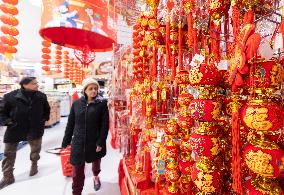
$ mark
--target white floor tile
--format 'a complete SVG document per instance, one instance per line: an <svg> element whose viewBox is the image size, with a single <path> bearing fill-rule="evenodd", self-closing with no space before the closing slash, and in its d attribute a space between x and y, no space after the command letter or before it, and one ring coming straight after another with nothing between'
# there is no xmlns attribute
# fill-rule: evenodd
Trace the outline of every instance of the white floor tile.
<svg viewBox="0 0 284 195"><path fill-rule="evenodd" d="M72 193L71 187L72 179L63 176L61 170L60 157L56 155L47 153L45 151L51 148L59 147L63 137L67 118L61 118L61 123L52 128L45 130L45 134L43 138L43 142L41 156L39 163L39 173L33 177L28 177L30 166L29 154L30 150L28 145L25 146L17 152L17 156L14 173L16 181L15 183L1 190L0 191L0 195L71 195ZM82 195L119 195L120 193L118 183L118 167L119 161L123 156L116 151L112 149L108 140L108 150L107 155L104 159L103 157L101 166L102 170L100 174L102 185L101 189L97 192L94 191L93 187L91 167L90 164L86 165L86 176L84 189ZM2 178L2 172L0 175Z"/></svg>

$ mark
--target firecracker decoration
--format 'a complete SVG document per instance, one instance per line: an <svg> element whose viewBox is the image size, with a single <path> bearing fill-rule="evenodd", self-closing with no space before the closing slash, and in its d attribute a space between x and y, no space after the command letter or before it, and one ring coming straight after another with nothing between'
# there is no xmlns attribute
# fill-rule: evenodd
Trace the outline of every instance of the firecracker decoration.
<svg viewBox="0 0 284 195"><path fill-rule="evenodd" d="M45 40L43 41L42 42L42 59L41 63L43 66L42 65L42 70L44 70L46 75L47 74L50 72L50 66L49 66L51 63L51 58L50 53L51 55L51 48L50 50L51 44L51 42L46 40Z"/></svg>
<svg viewBox="0 0 284 195"><path fill-rule="evenodd" d="M18 41L16 37L19 33L18 29L16 27L19 23L18 18L17 20L16 15L18 15L18 10L16 6L17 6L18 2L17 0L5 0L0 4L0 8L3 14L1 14L0 18L3 24L1 27L1 30L4 35L0 37L0 41L1 45L0 44L1 50L0 48L1 53L6 54L4 53L11 54L15 53L17 52L16 45L18 45Z"/></svg>

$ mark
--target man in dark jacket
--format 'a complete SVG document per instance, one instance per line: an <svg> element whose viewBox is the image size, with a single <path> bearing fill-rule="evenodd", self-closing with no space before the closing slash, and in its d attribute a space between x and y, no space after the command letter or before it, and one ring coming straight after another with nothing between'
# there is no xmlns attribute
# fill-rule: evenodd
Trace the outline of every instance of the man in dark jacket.
<svg viewBox="0 0 284 195"><path fill-rule="evenodd" d="M45 121L49 120L50 108L46 95L38 91L38 83L35 77L24 77L20 83L21 89L15 90L5 95L0 107L0 117L3 125L8 126L4 136L5 149L4 150L4 158L2 164L3 177L0 183L0 189L1 189L15 182L13 173L16 156L17 146L20 141L25 141L27 140L31 148L30 159L32 162L30 173L30 177L38 173L37 161L41 158L39 154L41 149L42 138L44 130Z"/></svg>

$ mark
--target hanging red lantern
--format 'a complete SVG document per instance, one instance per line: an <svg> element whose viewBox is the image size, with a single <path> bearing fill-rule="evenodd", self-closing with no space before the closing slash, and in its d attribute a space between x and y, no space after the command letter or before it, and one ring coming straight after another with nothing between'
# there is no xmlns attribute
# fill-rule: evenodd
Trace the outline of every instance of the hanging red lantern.
<svg viewBox="0 0 284 195"><path fill-rule="evenodd" d="M7 14L16 15L18 15L18 10L14 5L6 3L2 3L4 4L0 4L0 8L2 11L3 12Z"/></svg>
<svg viewBox="0 0 284 195"><path fill-rule="evenodd" d="M166 135L168 135L173 136L178 134L179 128L179 127L176 120L172 119L170 119L169 121L168 119L166 126L165 124L164 131Z"/></svg>
<svg viewBox="0 0 284 195"><path fill-rule="evenodd" d="M43 54L42 57L44 59L48 59L46 60L51 59L51 56L48 54Z"/></svg>
<svg viewBox="0 0 284 195"><path fill-rule="evenodd" d="M19 34L19 30L18 32L17 28L14 27L9 25L3 25L2 27L1 25L1 30L4 34L8 34L12 36L17 36Z"/></svg>
<svg viewBox="0 0 284 195"><path fill-rule="evenodd" d="M7 3L13 5L17 5L18 4L18 0L1 0L5 3Z"/></svg>
<svg viewBox="0 0 284 195"><path fill-rule="evenodd" d="M250 170L257 174L267 178L277 178L280 176L284 176L284 165L282 159L284 159L284 152L278 145L274 143L269 141L258 140L254 140L244 148L244 159L247 166Z"/></svg>
<svg viewBox="0 0 284 195"><path fill-rule="evenodd" d="M202 63L202 64L194 66L189 70L189 78L190 84L194 86L199 85L208 85L215 86L220 85L220 82L221 78L220 73L217 68L214 64L208 64Z"/></svg>
<svg viewBox="0 0 284 195"><path fill-rule="evenodd" d="M170 162L167 165L165 171L165 176L167 180L168 181L174 183L178 181L180 177L180 172L177 161L176 161L173 159L169 159Z"/></svg>
<svg viewBox="0 0 284 195"><path fill-rule="evenodd" d="M0 18L1 21L5 24L13 26L17 26L19 23L18 19L13 16L9 14L4 14L6 15L1 15Z"/></svg>
<svg viewBox="0 0 284 195"><path fill-rule="evenodd" d="M1 36L0 39L2 43L12 46L14 46L18 44L18 40L12 36L11 35L7 35L5 36Z"/></svg>
<svg viewBox="0 0 284 195"><path fill-rule="evenodd" d="M51 50L49 48L45 47L43 48L42 49L42 53L50 54L51 52Z"/></svg>
<svg viewBox="0 0 284 195"><path fill-rule="evenodd" d="M257 100L252 100L242 107L241 113L241 117L243 125L247 128L249 128L255 131L263 132L265 133L277 131L279 129L283 127L284 123L284 118L278 116L284 116L284 108L279 105L272 102L269 102Z"/></svg>
<svg viewBox="0 0 284 195"><path fill-rule="evenodd" d="M244 187L244 194L247 195L252 195L250 194L257 195L265 195L269 194L278 195L284 195L284 193L280 186L279 185L278 181L277 181L273 179L265 178L265 179L261 177L255 177L257 178L250 179L245 182Z"/></svg>
<svg viewBox="0 0 284 195"><path fill-rule="evenodd" d="M42 45L45 47L50 47L51 46L51 42L46 40L44 40L43 42L42 40Z"/></svg>
<svg viewBox="0 0 284 195"><path fill-rule="evenodd" d="M207 159L203 159L205 160L195 163L193 166L191 174L192 180L197 188L199 193L204 194L223 194L222 191L223 179L223 175L220 170L217 170L213 163Z"/></svg>
<svg viewBox="0 0 284 195"><path fill-rule="evenodd" d="M181 154L181 156L179 160L179 168L182 174L186 175L190 175L191 173L192 166L193 166L195 162L191 156L191 154L189 153L184 153L186 154Z"/></svg>

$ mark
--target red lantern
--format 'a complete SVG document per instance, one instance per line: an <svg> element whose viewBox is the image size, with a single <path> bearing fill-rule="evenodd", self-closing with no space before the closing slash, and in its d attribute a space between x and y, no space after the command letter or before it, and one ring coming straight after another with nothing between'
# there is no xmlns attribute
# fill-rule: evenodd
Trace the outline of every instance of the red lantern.
<svg viewBox="0 0 284 195"><path fill-rule="evenodd" d="M7 25L3 25L2 27L1 25L1 30L4 34L8 34L12 36L17 36L19 33L19 31L17 30L18 29L12 26Z"/></svg>
<svg viewBox="0 0 284 195"><path fill-rule="evenodd" d="M187 195L188 189L189 189L193 186L191 186L192 184L191 180L190 175L186 175L182 174L180 178L180 194L183 195Z"/></svg>
<svg viewBox="0 0 284 195"><path fill-rule="evenodd" d="M18 4L18 0L1 0L5 3L7 3L13 5L17 5Z"/></svg>
<svg viewBox="0 0 284 195"><path fill-rule="evenodd" d="M260 177L256 177L258 178L251 179L246 181L244 185L245 186L244 189L245 189L244 194L247 195L265 195L269 194L278 195L284 195L284 193L280 185L279 187L278 181L270 179L264 179Z"/></svg>
<svg viewBox="0 0 284 195"><path fill-rule="evenodd" d="M203 63L198 66L196 66L192 67L189 71L189 80L190 84L194 86L199 85L208 85L215 86L220 85L221 77L220 78L220 73L217 68L214 64L207 64Z"/></svg>
<svg viewBox="0 0 284 195"><path fill-rule="evenodd" d="M186 152L191 152L192 149L189 141L191 140L188 139L181 139L180 142L180 150L183 152L188 153Z"/></svg>
<svg viewBox="0 0 284 195"><path fill-rule="evenodd" d="M44 59L51 59L51 56L48 54L43 54L42 57Z"/></svg>
<svg viewBox="0 0 284 195"><path fill-rule="evenodd" d="M268 92L268 96L269 95L279 89L284 78L284 71L283 66L282 66L275 61L273 60L266 60L261 58L257 58L259 59L254 60L252 64L250 66L250 73L245 80L245 86L251 88L256 89L258 89L254 91L254 93L258 93L266 95ZM251 93L253 93L252 90Z"/></svg>
<svg viewBox="0 0 284 195"><path fill-rule="evenodd" d="M191 170L194 163L194 161L191 157L190 154L183 154L180 159L179 162L179 168L182 174L189 175L191 174Z"/></svg>
<svg viewBox="0 0 284 195"><path fill-rule="evenodd" d="M47 72L50 71L50 67L46 65L41 67L43 68L42 69Z"/></svg>
<svg viewBox="0 0 284 195"><path fill-rule="evenodd" d="M44 40L43 42L42 40L42 45L45 47L50 47L51 46L51 42L46 40Z"/></svg>
<svg viewBox="0 0 284 195"><path fill-rule="evenodd" d="M223 178L222 180L223 176L220 171L213 168L214 167L211 163L207 161L203 161L203 162L194 163L191 174L192 180L200 193L203 194L222 194Z"/></svg>
<svg viewBox="0 0 284 195"><path fill-rule="evenodd" d="M276 178L284 174L284 165L282 159L284 159L284 151L280 149L278 145L272 142L260 140L254 140L253 142L245 147L243 155L244 155L245 162L248 168L255 173L263 176L267 178Z"/></svg>
<svg viewBox="0 0 284 195"><path fill-rule="evenodd" d="M12 46L14 46L18 44L18 40L12 36L11 35L7 35L5 36L1 36L1 38L0 38L2 42L2 43Z"/></svg>
<svg viewBox="0 0 284 195"><path fill-rule="evenodd" d="M0 8L2 11L3 12L7 14L16 15L18 15L18 10L14 5L6 3L2 3L4 4L0 4Z"/></svg>
<svg viewBox="0 0 284 195"><path fill-rule="evenodd" d="M222 105L220 100L216 99L211 99L213 100L207 99L195 99L193 100L192 100L189 106L191 117L196 120L202 121L206 121L210 122L211 121L218 120L220 117Z"/></svg>
<svg viewBox="0 0 284 195"><path fill-rule="evenodd" d="M49 48L45 47L43 48L42 49L42 53L50 54L51 52L51 50Z"/></svg>
<svg viewBox="0 0 284 195"><path fill-rule="evenodd" d="M195 132L193 133L192 133L190 138L190 142L193 152L195 152L197 156L197 159L201 159L204 157L209 158L207 159L213 160L221 153L222 149L221 145L221 141L219 137L215 135L200 135Z"/></svg>
<svg viewBox="0 0 284 195"><path fill-rule="evenodd" d="M190 117L192 116L185 116L181 115L179 116L178 117L178 121L177 121L180 128L185 129L189 129L193 126L194 122L194 120Z"/></svg>
<svg viewBox="0 0 284 195"><path fill-rule="evenodd" d="M172 119L170 119L169 121L168 119L166 126L165 124L164 130L166 135L170 135L172 136L177 135L179 131L179 127L176 120Z"/></svg>
<svg viewBox="0 0 284 195"><path fill-rule="evenodd" d="M169 138L168 142L167 140L166 143L166 154L168 158L170 158L177 159L179 154L179 148L177 144L173 141L173 138Z"/></svg>
<svg viewBox="0 0 284 195"><path fill-rule="evenodd" d="M265 133L269 131L273 132L283 127L284 123L284 118L278 116L284 116L284 112L283 107L274 103L256 100L252 100L242 107L241 114L242 123L243 123L246 128L249 128L255 131L260 131Z"/></svg>
<svg viewBox="0 0 284 195"><path fill-rule="evenodd" d="M174 183L178 181L180 177L180 173L179 169L178 164L175 160L171 159L168 160L170 161L167 165L165 171L165 176L167 180L168 181Z"/></svg>
<svg viewBox="0 0 284 195"><path fill-rule="evenodd" d="M1 21L5 24L13 26L17 26L19 23L18 19L13 16L9 14L4 14L6 15L1 15L0 18Z"/></svg>
<svg viewBox="0 0 284 195"><path fill-rule="evenodd" d="M179 195L179 189L177 184L175 183L171 183L171 185L168 185L166 188L166 194L169 195Z"/></svg>
<svg viewBox="0 0 284 195"><path fill-rule="evenodd" d="M193 100L193 96L189 93L184 91L178 96L178 102L180 106L185 106L185 107L189 106L190 102Z"/></svg>

